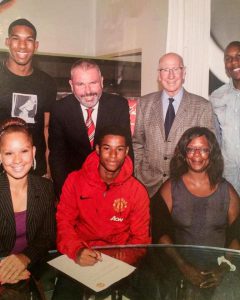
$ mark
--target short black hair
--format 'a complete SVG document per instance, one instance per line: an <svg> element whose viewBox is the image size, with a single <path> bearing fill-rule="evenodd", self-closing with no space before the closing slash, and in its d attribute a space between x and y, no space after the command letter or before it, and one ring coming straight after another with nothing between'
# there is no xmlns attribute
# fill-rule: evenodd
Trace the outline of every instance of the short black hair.
<svg viewBox="0 0 240 300"><path fill-rule="evenodd" d="M14 21L9 25L8 31L8 35L9 37L12 33L13 27L18 26L26 26L32 29L33 33L33 36L35 40L37 36L37 31L34 25L29 21L27 19L21 18L22 19L18 19Z"/></svg>
<svg viewBox="0 0 240 300"><path fill-rule="evenodd" d="M233 41L231 42L226 46L225 51L229 48L233 46L234 47L240 47L240 41Z"/></svg>
<svg viewBox="0 0 240 300"><path fill-rule="evenodd" d="M112 135L121 136L125 138L125 142L127 147L129 147L130 143L127 132L125 128L120 126L113 125L111 126L106 126L101 129L97 138L96 139L96 144L100 146L102 141L106 135Z"/></svg>

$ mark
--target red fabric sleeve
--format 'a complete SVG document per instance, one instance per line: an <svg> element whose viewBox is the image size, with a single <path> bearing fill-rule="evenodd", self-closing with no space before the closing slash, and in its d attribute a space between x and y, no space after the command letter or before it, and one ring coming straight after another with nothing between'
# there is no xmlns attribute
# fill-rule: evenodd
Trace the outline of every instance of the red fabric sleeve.
<svg viewBox="0 0 240 300"><path fill-rule="evenodd" d="M57 222L57 247L60 252L66 255L75 260L77 253L79 249L84 247L86 243L82 241L77 233L74 228L77 222L79 216L79 212L77 202L77 197L76 192L74 188L74 182L76 182L76 173L71 173L68 177L63 187L62 193L59 204L57 208L57 212L56 216Z"/></svg>
<svg viewBox="0 0 240 300"><path fill-rule="evenodd" d="M135 192L132 196L134 200L133 210L131 211L130 218L129 223L130 221L130 235L127 244L149 244L151 241L149 225L150 221L150 201L146 190L143 186L139 184L135 191Z"/></svg>

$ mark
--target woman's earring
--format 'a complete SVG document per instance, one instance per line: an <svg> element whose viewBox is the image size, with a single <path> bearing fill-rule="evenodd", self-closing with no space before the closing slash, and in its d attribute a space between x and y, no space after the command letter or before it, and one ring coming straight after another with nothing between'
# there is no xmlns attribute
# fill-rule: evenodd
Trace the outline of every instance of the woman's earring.
<svg viewBox="0 0 240 300"><path fill-rule="evenodd" d="M34 157L33 162L33 167L32 165L34 171L36 168L36 159Z"/></svg>

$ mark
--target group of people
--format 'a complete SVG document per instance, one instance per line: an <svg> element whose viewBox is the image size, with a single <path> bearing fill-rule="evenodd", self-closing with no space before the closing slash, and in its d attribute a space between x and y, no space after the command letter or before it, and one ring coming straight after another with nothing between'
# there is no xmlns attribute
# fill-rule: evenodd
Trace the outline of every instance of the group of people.
<svg viewBox="0 0 240 300"><path fill-rule="evenodd" d="M128 101L123 97L103 92L103 78L96 62L89 60L79 60L72 65L70 83L72 94L56 102L56 86L52 77L32 66L33 56L38 47L36 27L26 19L19 19L10 24L6 44L9 49L8 59L0 66L0 157L3 171L0 177L0 217L0 284L15 284L28 279L50 249L55 247L82 266L92 265L101 259L101 253L90 248L94 246L140 244L159 243L170 243L226 247L240 250L239 214L240 170L239 151L240 125L238 121L240 86L240 42L232 42L226 48L224 57L226 69L231 81L214 92L210 101L186 91L183 87L186 71L182 57L175 53L167 53L159 59L158 78L163 90L142 97L137 106L135 130L131 137ZM230 271L231 262L225 259L219 267L221 272L211 272L209 286L201 270L193 267L176 251L168 252L184 276L194 285L202 287L216 286L219 282L219 274L223 271ZM72 285L64 284L68 278L60 277L53 299L66 299L62 292ZM190 268L193 276L188 276ZM230 135L234 131L234 140Z"/></svg>

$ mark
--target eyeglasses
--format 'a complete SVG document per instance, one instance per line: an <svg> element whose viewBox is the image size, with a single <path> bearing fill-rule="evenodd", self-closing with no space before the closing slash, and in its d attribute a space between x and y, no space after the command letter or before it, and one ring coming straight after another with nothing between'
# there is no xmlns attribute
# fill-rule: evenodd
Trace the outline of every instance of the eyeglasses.
<svg viewBox="0 0 240 300"><path fill-rule="evenodd" d="M224 58L225 62L227 63L231 63L235 61L235 59L238 63L240 60L240 54L238 54L234 56L226 55Z"/></svg>
<svg viewBox="0 0 240 300"><path fill-rule="evenodd" d="M205 156L209 155L210 151L210 149L208 148L197 148L187 147L186 150L187 155L190 156L194 155L197 151L203 156Z"/></svg>
<svg viewBox="0 0 240 300"><path fill-rule="evenodd" d="M165 75L167 75L171 72L173 72L173 73L178 75L178 73L179 75L184 67L182 65L181 67L169 68L164 68L158 69L158 71Z"/></svg>

